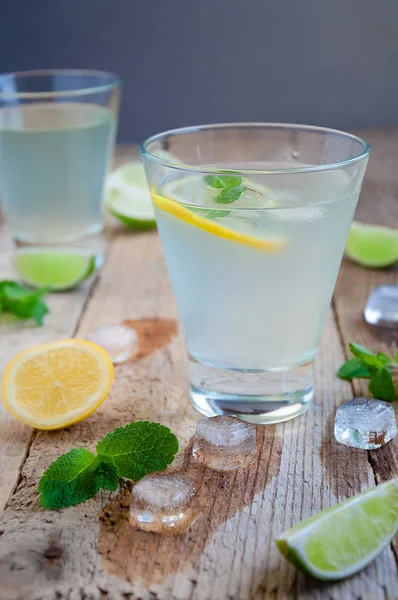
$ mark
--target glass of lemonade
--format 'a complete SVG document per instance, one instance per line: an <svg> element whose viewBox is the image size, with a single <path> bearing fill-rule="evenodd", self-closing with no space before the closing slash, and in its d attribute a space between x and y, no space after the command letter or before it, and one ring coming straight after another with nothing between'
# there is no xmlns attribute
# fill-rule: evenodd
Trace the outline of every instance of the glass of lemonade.
<svg viewBox="0 0 398 600"><path fill-rule="evenodd" d="M103 242L101 238L104 184L114 145L117 122L120 88L119 77L106 72L73 70L56 70L13 73L0 75L0 199L3 212L17 247L15 264L21 275L40 277L40 271L45 280L44 270L53 268L55 278L63 264L71 276L100 258L103 251Z"/></svg>
<svg viewBox="0 0 398 600"><path fill-rule="evenodd" d="M314 361L368 159L369 147L364 141L350 134L324 128L294 125L253 123L212 125L174 130L154 136L144 142L141 149L156 215L158 227L188 349L190 370L190 393L194 406L204 415L231 414L257 424L279 422L298 416L307 410L313 397Z"/></svg>

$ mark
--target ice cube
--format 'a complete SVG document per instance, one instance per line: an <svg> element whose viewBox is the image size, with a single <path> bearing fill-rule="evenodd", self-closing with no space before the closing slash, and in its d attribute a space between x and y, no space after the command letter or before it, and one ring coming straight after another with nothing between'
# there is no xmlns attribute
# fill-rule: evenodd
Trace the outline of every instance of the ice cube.
<svg viewBox="0 0 398 600"><path fill-rule="evenodd" d="M398 327L398 286L390 285L377 287L368 298L364 313L365 320L370 324L388 327Z"/></svg>
<svg viewBox="0 0 398 600"><path fill-rule="evenodd" d="M195 497L195 483L183 473L159 472L147 475L134 485L132 492L130 511L130 522L135 528L150 532L172 535L178 535L187 530L200 514Z"/></svg>
<svg viewBox="0 0 398 600"><path fill-rule="evenodd" d="M390 403L376 399L370 398L355 398L343 404L337 409L334 428L334 434L337 441L346 445L361 449L372 450L379 448L394 438L397 434L397 425L393 407Z"/></svg>
<svg viewBox="0 0 398 600"><path fill-rule="evenodd" d="M256 431L256 427L252 424L241 421L233 417L225 415L202 419L197 426L192 453L196 459L210 468L220 470L235 470L247 466L256 460L257 456Z"/></svg>
<svg viewBox="0 0 398 600"><path fill-rule="evenodd" d="M89 334L88 339L89 340L97 344L106 350L114 364L118 364L127 361L132 357L137 347L138 336L136 332L133 328L122 325L112 324L105 324L100 326Z"/></svg>

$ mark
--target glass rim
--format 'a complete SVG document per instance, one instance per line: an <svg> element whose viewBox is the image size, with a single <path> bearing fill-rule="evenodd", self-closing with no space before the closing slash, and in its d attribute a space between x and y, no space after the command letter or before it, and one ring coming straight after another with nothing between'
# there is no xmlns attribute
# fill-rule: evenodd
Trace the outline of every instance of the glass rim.
<svg viewBox="0 0 398 600"><path fill-rule="evenodd" d="M119 76L113 73L101 70L91 69L39 69L37 70L31 70L0 73L0 83L11 78L23 78L48 76L55 75L76 76L81 75L91 77L102 77L104 80L109 79L107 83L83 86L82 88L56 91L47 90L31 92L4 92L0 91L0 100L5 99L35 99L61 97L69 97L93 94L108 91L121 85L121 80Z"/></svg>
<svg viewBox="0 0 398 600"><path fill-rule="evenodd" d="M328 171L337 169L362 162L369 156L370 148L369 144L359 136L340 130L326 127L300 124L275 122L230 122L228 123L218 123L184 127L172 129L147 137L140 145L140 150L143 157L162 166L185 172L216 174L224 171L220 168L205 166L188 165L151 154L148 149L149 144L159 141L168 136L174 136L214 129L214 130L248 128L257 129L288 129L333 134L358 143L362 146L362 151L354 156L343 160L317 165L290 167L284 167L268 169L252 169L240 168L235 171L245 175L263 175L309 173Z"/></svg>

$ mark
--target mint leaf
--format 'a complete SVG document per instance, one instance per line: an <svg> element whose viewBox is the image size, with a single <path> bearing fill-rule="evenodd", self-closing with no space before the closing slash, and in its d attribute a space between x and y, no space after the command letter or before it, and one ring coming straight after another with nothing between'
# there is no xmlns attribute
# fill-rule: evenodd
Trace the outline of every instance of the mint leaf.
<svg viewBox="0 0 398 600"><path fill-rule="evenodd" d="M98 457L111 456L118 468L120 476L137 481L150 472L164 470L173 461L178 449L178 441L175 435L166 427L161 424L141 421L117 429L112 433L107 434L97 445Z"/></svg>
<svg viewBox="0 0 398 600"><path fill-rule="evenodd" d="M376 398L383 400L389 401L391 402L395 400L395 391L392 376L390 371L387 366L382 369L376 373L372 374L369 385L369 390L372 395Z"/></svg>
<svg viewBox="0 0 398 600"><path fill-rule="evenodd" d="M49 311L48 307L47 306L43 301L38 301L35 305L32 310L31 318L39 325L42 326L44 317Z"/></svg>
<svg viewBox="0 0 398 600"><path fill-rule="evenodd" d="M234 176L226 175L225 176L219 175L210 175L204 177L204 181L211 187L218 189L227 188L238 186L242 183L242 177L238 176Z"/></svg>
<svg viewBox="0 0 398 600"><path fill-rule="evenodd" d="M384 353L380 352L378 352L377 355L376 355L380 362L380 364L382 364L386 365L391 364L394 362L392 358Z"/></svg>
<svg viewBox="0 0 398 600"><path fill-rule="evenodd" d="M242 194L246 189L244 186L238 186L229 188L219 193L213 200L217 203L229 204L234 202L239 199Z"/></svg>
<svg viewBox="0 0 398 600"><path fill-rule="evenodd" d="M48 289L41 289L33 290L25 287L16 282L7 280L0 281L0 312L6 313L10 313L22 319L33 319L38 325L42 325L44 316L49 311L42 299L44 295L48 293Z"/></svg>
<svg viewBox="0 0 398 600"><path fill-rule="evenodd" d="M55 509L75 505L92 497L102 488L110 490L115 490L118 484L119 478L118 470L113 460L108 457L97 457L84 448L76 448L61 456L53 462L45 472L40 480L38 490L41 495L40 504L46 508Z"/></svg>
<svg viewBox="0 0 398 600"><path fill-rule="evenodd" d="M191 208L189 209L198 214L204 218L212 219L217 218L222 218L229 215L231 211L225 210L220 210L201 208L195 208L189 207Z"/></svg>
<svg viewBox="0 0 398 600"><path fill-rule="evenodd" d="M383 367L385 363L384 359L379 357L362 346L350 342L349 347L353 355L359 359L361 363L365 366L371 371L376 371Z"/></svg>
<svg viewBox="0 0 398 600"><path fill-rule="evenodd" d="M342 379L350 381L354 378L369 378L370 374L369 370L362 364L359 358L355 357L350 359L349 359L341 366L337 372L337 376Z"/></svg>

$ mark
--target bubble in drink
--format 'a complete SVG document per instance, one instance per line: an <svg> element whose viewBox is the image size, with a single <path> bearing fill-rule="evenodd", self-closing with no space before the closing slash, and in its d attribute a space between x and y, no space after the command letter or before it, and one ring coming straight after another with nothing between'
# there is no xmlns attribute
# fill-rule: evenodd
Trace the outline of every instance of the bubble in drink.
<svg viewBox="0 0 398 600"><path fill-rule="evenodd" d="M255 425L241 421L233 417L227 416L218 416L214 417L202 419L197 426L192 453L195 458L208 467L218 470L235 470L247 466L256 460L257 456L256 429Z"/></svg>
<svg viewBox="0 0 398 600"><path fill-rule="evenodd" d="M169 535L178 535L186 531L199 516L199 512L195 496L195 484L189 477L180 473L159 472L150 474L141 479L133 488L130 509L130 522L135 528L150 532Z"/></svg>
<svg viewBox="0 0 398 600"><path fill-rule="evenodd" d="M135 330L127 326L113 324L115 325L102 325L89 334L88 339L97 344L106 350L114 364L118 364L129 360L133 355L136 349L138 337Z"/></svg>
<svg viewBox="0 0 398 600"><path fill-rule="evenodd" d="M376 399L370 398L355 398L343 404L337 409L334 430L334 434L337 441L346 445L361 449L372 450L380 448L392 439L397 435L397 425L393 407L390 403Z"/></svg>

